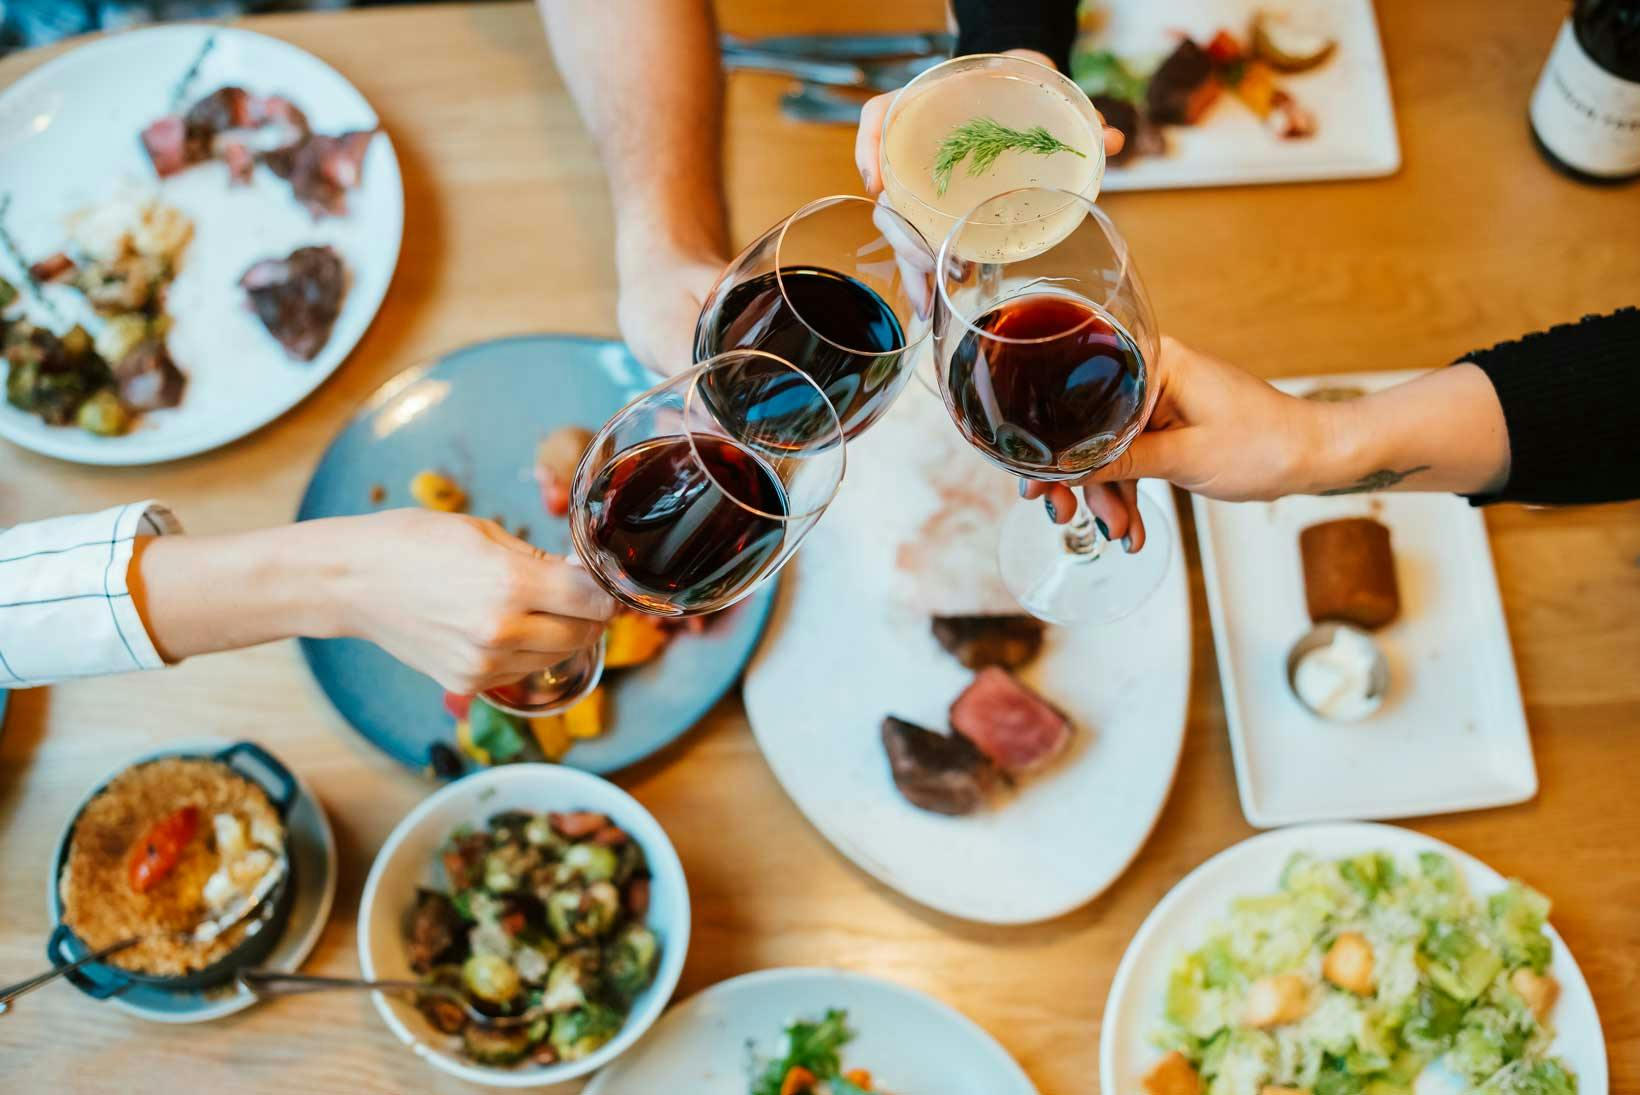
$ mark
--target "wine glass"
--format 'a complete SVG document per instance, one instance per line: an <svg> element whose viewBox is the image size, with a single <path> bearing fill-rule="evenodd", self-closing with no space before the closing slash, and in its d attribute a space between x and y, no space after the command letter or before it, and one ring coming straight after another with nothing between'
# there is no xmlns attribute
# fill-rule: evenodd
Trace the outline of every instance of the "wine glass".
<svg viewBox="0 0 1640 1095"><path fill-rule="evenodd" d="M831 196L807 204L757 238L731 262L706 298L696 329L694 355L697 362L728 350L751 347L772 353L804 370L831 398L847 438L855 437L885 414L926 352L933 304L934 249L907 220L885 206L859 196Z"/></svg>
<svg viewBox="0 0 1640 1095"><path fill-rule="evenodd" d="M722 353L654 387L627 404L595 435L577 468L572 485L571 534L577 557L606 591L629 608L658 616L689 617L723 610L748 595L783 566L834 497L846 466L840 421L823 391L804 372L774 355L751 349ZM603 640L517 682L483 694L491 705L520 716L551 714L572 706L596 686L603 670Z"/></svg>
<svg viewBox="0 0 1640 1095"><path fill-rule="evenodd" d="M942 240L970 208L995 195L1030 187L1050 187L1079 193L1091 200L1098 195L1105 168L1103 125L1096 109L1077 84L1052 68L1013 55L977 54L958 57L925 70L898 92L884 118L879 151L885 200L932 241ZM971 248L981 236L970 235Z"/></svg>
<svg viewBox="0 0 1640 1095"><path fill-rule="evenodd" d="M954 227L940 250L935 339L938 380L948 411L965 438L994 464L1018 476L1047 483L1074 481L1116 459L1142 430L1154 402L1148 372L1157 352L1156 320L1128 247L1107 216L1082 194L1046 188L1024 188L983 201ZM1003 580L1025 609L1049 622L1110 621L1126 615L1150 597L1166 570L1171 539L1166 519L1141 492L1138 503L1146 528L1146 548L1132 555L1108 543L1078 490L1076 514L1066 526L1053 525L1034 502L1013 507L1002 528L998 559ZM999 262L1000 252L1020 256Z"/></svg>

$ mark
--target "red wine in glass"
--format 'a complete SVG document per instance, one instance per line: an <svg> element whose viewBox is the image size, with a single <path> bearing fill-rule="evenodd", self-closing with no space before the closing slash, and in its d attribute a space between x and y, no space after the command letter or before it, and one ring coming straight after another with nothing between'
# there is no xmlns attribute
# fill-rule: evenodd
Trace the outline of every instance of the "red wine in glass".
<svg viewBox="0 0 1640 1095"><path fill-rule="evenodd" d="M876 420L900 389L899 357L905 346L905 333L893 309L873 289L857 279L821 267L789 266L747 279L731 288L716 311L702 318L713 327L697 337L697 359L736 349L760 349L790 362L807 374L826 393L846 434L849 439Z"/></svg>
<svg viewBox="0 0 1640 1095"><path fill-rule="evenodd" d="M648 611L669 616L696 614L729 604L754 585L778 554L786 531L787 500L780 478L759 456L725 438L696 433L693 438L674 436L645 441L616 454L597 474L587 490L585 561L619 597Z"/></svg>
<svg viewBox="0 0 1640 1095"><path fill-rule="evenodd" d="M1146 373L1143 355L1132 337L1099 308L1077 295L1041 291L1006 300L974 321L949 358L947 392L953 416L968 440L1007 470L1035 479L1069 479L1108 463L1143 425Z"/></svg>

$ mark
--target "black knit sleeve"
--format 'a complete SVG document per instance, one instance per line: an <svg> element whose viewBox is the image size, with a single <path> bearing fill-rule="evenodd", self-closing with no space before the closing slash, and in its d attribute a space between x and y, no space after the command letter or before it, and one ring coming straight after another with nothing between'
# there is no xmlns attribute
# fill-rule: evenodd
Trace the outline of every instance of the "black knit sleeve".
<svg viewBox="0 0 1640 1095"><path fill-rule="evenodd" d="M1068 72L1070 50L1076 32L1078 0L954 0L953 7L959 31L955 53L959 55L1000 52L1017 48L1037 49L1052 59L1061 72Z"/></svg>
<svg viewBox="0 0 1640 1095"><path fill-rule="evenodd" d="M1496 494L1470 499L1478 504L1502 501L1547 504L1599 503L1640 498L1640 309L1630 307L1604 316L1593 316L1471 354L1462 359L1480 367L1493 384L1504 413L1512 462L1507 482Z"/></svg>

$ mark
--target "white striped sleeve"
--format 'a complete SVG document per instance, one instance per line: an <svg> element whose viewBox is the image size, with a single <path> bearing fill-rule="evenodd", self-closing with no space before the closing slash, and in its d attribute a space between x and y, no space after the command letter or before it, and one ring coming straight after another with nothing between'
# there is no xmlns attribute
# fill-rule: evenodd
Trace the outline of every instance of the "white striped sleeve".
<svg viewBox="0 0 1640 1095"><path fill-rule="evenodd" d="M24 688L72 678L160 668L165 666L132 600L127 577L136 537L180 533L181 525L166 507L151 501L133 503L92 514L73 515L23 524L0 531L0 688Z"/></svg>

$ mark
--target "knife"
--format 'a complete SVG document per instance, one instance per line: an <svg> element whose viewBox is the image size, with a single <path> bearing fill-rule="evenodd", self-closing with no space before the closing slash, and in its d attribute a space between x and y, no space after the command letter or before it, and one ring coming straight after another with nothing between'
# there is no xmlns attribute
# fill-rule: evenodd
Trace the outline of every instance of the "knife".
<svg viewBox="0 0 1640 1095"><path fill-rule="evenodd" d="M941 62L941 56L930 56L863 64L802 58L773 52L734 47L723 50L723 65L728 70L750 70L787 75L809 84L886 91L896 90L927 69Z"/></svg>

